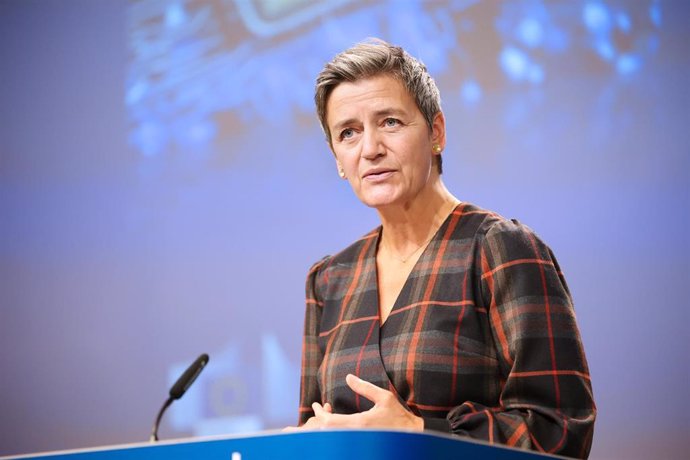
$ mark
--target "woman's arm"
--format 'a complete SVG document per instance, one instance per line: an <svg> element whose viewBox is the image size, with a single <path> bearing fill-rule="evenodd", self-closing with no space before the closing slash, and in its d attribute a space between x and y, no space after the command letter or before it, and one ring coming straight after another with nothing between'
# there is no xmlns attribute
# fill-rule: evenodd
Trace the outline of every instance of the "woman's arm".
<svg viewBox="0 0 690 460"><path fill-rule="evenodd" d="M311 405L315 402L322 402L317 380L317 373L323 357L318 345L318 340L323 303L317 299L316 290L317 276L321 267L328 259L324 259L312 266L308 274L306 284L306 309L303 342L302 347L301 379L299 415L298 425L303 425L314 413Z"/></svg>
<svg viewBox="0 0 690 460"><path fill-rule="evenodd" d="M591 445L596 409L592 394L591 382L569 291L552 252L532 231L516 222L504 221L493 225L478 248L476 264L479 289L488 312L493 338L505 380L500 399L495 407L488 407L468 401L450 411L446 420L430 420L425 424L430 428L447 429L455 433L494 442L576 457L587 457Z"/></svg>

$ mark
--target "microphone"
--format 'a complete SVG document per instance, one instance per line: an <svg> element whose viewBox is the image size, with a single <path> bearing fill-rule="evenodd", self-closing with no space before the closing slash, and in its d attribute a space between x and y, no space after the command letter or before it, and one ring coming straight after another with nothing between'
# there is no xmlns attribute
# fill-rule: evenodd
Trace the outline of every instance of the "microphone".
<svg viewBox="0 0 690 460"><path fill-rule="evenodd" d="M193 383L201 372L209 360L209 355L204 353L197 358L185 371L178 379L169 391L169 396L161 408L152 429L152 432L149 441L152 442L158 441L158 428L164 412L174 400L180 399Z"/></svg>

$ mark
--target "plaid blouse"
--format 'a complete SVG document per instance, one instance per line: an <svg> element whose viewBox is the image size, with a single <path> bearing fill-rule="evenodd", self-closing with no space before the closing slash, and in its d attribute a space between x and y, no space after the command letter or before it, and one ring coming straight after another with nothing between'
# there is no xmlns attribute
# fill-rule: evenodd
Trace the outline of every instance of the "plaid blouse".
<svg viewBox="0 0 690 460"><path fill-rule="evenodd" d="M376 254L382 228L375 229L338 254L321 260L312 267L307 278L300 403L300 425L313 415L311 402L330 403L336 413L354 413L370 409L373 403L351 391L344 381L348 372L396 394L403 406L424 419L425 428L445 431L482 440L569 456L586 458L590 449L596 412L588 369L567 284L550 249L528 227L463 202L449 215L417 261L384 324L380 324L377 285Z"/></svg>

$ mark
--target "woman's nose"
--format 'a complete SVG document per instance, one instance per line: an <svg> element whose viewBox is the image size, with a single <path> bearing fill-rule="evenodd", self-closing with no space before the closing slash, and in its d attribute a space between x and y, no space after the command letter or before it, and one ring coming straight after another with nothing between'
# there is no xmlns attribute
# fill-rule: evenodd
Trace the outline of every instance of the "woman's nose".
<svg viewBox="0 0 690 460"><path fill-rule="evenodd" d="M384 154L384 150L380 138L375 130L369 129L364 132L363 136L362 153L362 157L369 159L373 159Z"/></svg>

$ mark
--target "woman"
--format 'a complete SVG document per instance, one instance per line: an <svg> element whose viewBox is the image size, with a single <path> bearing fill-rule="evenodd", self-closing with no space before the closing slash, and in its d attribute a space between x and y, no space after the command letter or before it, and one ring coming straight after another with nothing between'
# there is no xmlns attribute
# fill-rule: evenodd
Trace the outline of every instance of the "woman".
<svg viewBox="0 0 690 460"><path fill-rule="evenodd" d="M590 450L595 412L588 370L567 286L552 253L528 228L455 198L443 184L441 154L446 144L445 125L438 89L423 65L400 48L377 40L354 46L335 57L318 76L315 97L319 118L342 178L347 179L360 201L377 210L382 225L339 253L314 264L307 278L307 308L303 349L300 412L300 426L307 428L334 427L375 427L440 430L492 442L585 458Z"/></svg>

